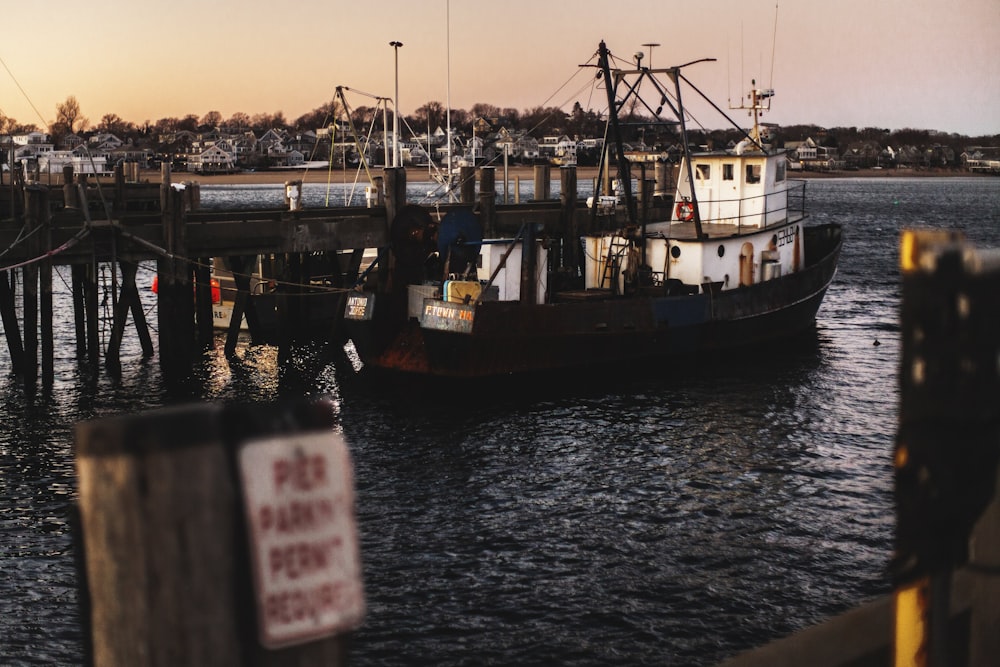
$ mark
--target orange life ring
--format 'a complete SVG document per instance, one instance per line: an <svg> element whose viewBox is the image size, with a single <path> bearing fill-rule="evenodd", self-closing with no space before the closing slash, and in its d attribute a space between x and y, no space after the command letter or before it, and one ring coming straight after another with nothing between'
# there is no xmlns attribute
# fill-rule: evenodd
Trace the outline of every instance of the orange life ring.
<svg viewBox="0 0 1000 667"><path fill-rule="evenodd" d="M675 211L676 217L679 220L686 222L693 220L694 216L694 206L692 202L686 199L677 203Z"/></svg>

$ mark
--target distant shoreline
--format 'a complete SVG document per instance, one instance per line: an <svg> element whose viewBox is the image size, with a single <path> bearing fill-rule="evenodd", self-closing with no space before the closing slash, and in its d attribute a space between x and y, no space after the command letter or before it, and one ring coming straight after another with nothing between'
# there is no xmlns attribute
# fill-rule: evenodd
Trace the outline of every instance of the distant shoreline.
<svg viewBox="0 0 1000 667"><path fill-rule="evenodd" d="M260 184L281 185L291 181L301 181L308 184L353 183L357 177L359 183L367 182L364 172L320 169L281 169L283 170L250 171L228 174L201 174L185 172L172 172L171 178L174 183L195 182L204 185L245 185ZM794 179L867 178L975 177L988 177L989 175L948 168L930 168L926 169L862 169L854 171L819 172L815 171L788 171L788 177ZM508 168L508 176L511 180L518 178L523 181L533 180L533 168L527 165ZM406 170L407 182L428 182L432 180L426 169L413 167ZM598 175L598 167L577 167L577 180L591 180ZM157 170L143 170L140 174L140 180L151 183L161 182L161 172ZM550 172L552 181L559 181L559 167L552 167ZM503 181L503 167L497 167L495 176L498 183ZM382 176L382 168L372 170L373 175Z"/></svg>

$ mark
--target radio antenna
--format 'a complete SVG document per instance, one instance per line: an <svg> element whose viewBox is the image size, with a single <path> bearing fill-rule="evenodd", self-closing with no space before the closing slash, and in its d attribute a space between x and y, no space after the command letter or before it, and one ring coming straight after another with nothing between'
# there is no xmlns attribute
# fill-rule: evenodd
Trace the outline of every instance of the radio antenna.
<svg viewBox="0 0 1000 667"><path fill-rule="evenodd" d="M769 87L773 88L773 76L775 57L776 35L778 16L778 4L776 1L775 10L774 25L772 39L772 50L771 67Z"/></svg>

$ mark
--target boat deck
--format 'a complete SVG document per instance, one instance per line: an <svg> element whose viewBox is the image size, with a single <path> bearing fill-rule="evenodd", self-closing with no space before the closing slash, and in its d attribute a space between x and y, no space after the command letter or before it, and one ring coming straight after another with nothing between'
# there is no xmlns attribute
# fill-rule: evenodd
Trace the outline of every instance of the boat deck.
<svg viewBox="0 0 1000 667"><path fill-rule="evenodd" d="M703 221L701 226L706 238L710 239L717 238L726 238L760 232L762 229L777 228L792 222L798 222L806 217L802 215L792 215L787 219L762 228L754 226L741 226L734 224L710 222ZM671 222L669 228L663 231L663 237L684 241L691 241L698 240L695 229L695 222Z"/></svg>

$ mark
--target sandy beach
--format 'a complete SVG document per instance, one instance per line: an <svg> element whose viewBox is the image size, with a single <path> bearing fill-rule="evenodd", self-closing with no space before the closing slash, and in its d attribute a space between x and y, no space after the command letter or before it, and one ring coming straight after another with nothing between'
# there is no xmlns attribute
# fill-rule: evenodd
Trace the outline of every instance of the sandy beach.
<svg viewBox="0 0 1000 667"><path fill-rule="evenodd" d="M289 181L300 180L304 183L333 183L354 182L357 177L360 182L368 182L363 170L360 174L356 170L326 169L279 169L264 171L247 171L230 174L201 174L173 171L171 177L174 182L194 181L203 184L283 184ZM512 180L517 177L524 181L533 179L534 168L530 166L508 167L508 177ZM409 167L406 171L408 182L427 182L432 180L426 168ZM594 178L598 172L597 167L577 167L577 180ZM142 170L139 179L152 183L161 181L161 172L157 170ZM559 180L559 167L551 167L551 180ZM500 182L503 178L503 165L496 168L496 179ZM372 176L381 176L383 171L381 167L371 169Z"/></svg>
<svg viewBox="0 0 1000 667"><path fill-rule="evenodd" d="M200 174L174 171L171 176L174 182L194 181L203 184L235 185L246 184L283 184L289 181L301 180L305 183L333 183L354 182L357 177L361 183L367 180L363 171L359 175L356 170L326 169L279 169L264 171L247 171L230 174ZM928 169L866 169L851 171L815 172L789 171L789 178L868 178L980 176L964 170L948 168ZM534 168L530 166L508 167L508 179L533 180ZM407 182L426 182L432 179L425 168L407 167ZM594 179L599 173L596 166L577 167L577 181ZM152 183L160 182L162 173L158 170L143 170L140 174L140 180ZM550 172L552 181L560 180L560 167L552 167ZM503 181L503 167L499 165L496 169L496 181ZM372 169L372 175L382 176L382 167Z"/></svg>

